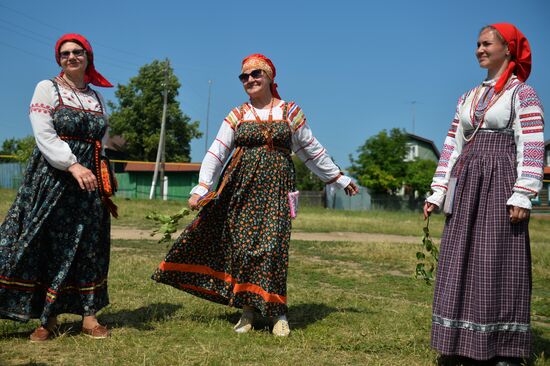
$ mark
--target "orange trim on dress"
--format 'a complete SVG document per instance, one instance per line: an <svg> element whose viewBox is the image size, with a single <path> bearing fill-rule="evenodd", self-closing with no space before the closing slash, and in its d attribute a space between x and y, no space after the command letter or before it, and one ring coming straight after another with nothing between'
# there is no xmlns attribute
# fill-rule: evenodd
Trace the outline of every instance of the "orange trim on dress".
<svg viewBox="0 0 550 366"><path fill-rule="evenodd" d="M194 273L204 274L232 284L233 286L233 293L244 292L251 292L259 295L267 302L273 302L286 304L286 296L269 293L259 286L251 283L238 283L227 273L216 271L207 266L199 265L173 263L162 261L158 267L163 271L172 271ZM190 285L179 284L183 287L211 294L218 294L209 290Z"/></svg>

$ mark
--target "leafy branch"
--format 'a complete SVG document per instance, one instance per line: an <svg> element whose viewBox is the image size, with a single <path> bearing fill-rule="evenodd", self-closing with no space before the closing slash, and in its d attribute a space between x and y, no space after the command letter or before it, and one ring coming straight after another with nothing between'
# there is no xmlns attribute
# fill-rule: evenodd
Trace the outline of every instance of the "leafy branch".
<svg viewBox="0 0 550 366"><path fill-rule="evenodd" d="M438 261L439 251L430 235L429 228L429 216L426 225L423 229L422 247L422 251L418 251L416 254L417 263L415 273L415 278L425 281L426 285L431 285L434 280Z"/></svg>
<svg viewBox="0 0 550 366"><path fill-rule="evenodd" d="M152 231L149 235L153 236L158 233L160 233L164 236L157 242L162 243L167 242L167 243L172 241L172 234L176 232L178 228L179 221L185 216L189 215L190 211L187 208L183 208L174 215L165 215L154 212L147 215L146 218L157 222L161 225Z"/></svg>

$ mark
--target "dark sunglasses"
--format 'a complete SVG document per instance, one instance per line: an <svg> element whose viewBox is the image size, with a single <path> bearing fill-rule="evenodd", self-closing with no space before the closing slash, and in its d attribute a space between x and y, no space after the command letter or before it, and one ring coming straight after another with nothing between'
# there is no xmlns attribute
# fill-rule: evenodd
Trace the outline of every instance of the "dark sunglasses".
<svg viewBox="0 0 550 366"><path fill-rule="evenodd" d="M249 73L243 73L238 76L239 80L243 83L244 83L249 80L250 75L253 79L257 79L261 77L262 75L262 70L260 69L256 69L254 70L253 70Z"/></svg>
<svg viewBox="0 0 550 366"><path fill-rule="evenodd" d="M84 55L86 53L85 49L74 49L76 50L68 51L64 51L60 52L60 57L64 59L68 58L69 57L71 53L76 57L80 57Z"/></svg>

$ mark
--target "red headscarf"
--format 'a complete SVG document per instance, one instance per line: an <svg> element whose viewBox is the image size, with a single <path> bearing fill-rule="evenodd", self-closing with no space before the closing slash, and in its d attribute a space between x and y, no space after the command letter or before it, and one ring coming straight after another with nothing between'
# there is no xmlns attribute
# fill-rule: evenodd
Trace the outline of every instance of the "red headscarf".
<svg viewBox="0 0 550 366"><path fill-rule="evenodd" d="M68 41L76 42L82 46L86 51L88 65L86 69L85 74L84 81L87 83L91 83L94 85L102 87L113 87L113 85L98 72L96 70L94 66L93 57L93 51L91 45L86 38L81 35L77 34L65 34L56 42L55 49L55 57L57 62L61 67L60 59L60 55L59 51L62 44ZM64 73L63 71L60 74L61 77Z"/></svg>
<svg viewBox="0 0 550 366"><path fill-rule="evenodd" d="M512 56L507 68L500 77L495 86L495 92L500 92L508 80L512 73L516 74L519 80L525 82L529 76L531 69L531 52L529 42L522 32L513 25L508 23L500 23L496 24L492 24L491 27L495 28L505 40L508 44L508 49L511 55Z"/></svg>
<svg viewBox="0 0 550 366"><path fill-rule="evenodd" d="M243 59L242 64L242 69L244 71L246 66L246 68L252 67L256 69L260 69L265 71L272 80L271 88L271 92L274 97L278 99L282 99L277 91L278 85L274 81L276 74L276 69L271 60L263 55L261 54L252 54Z"/></svg>

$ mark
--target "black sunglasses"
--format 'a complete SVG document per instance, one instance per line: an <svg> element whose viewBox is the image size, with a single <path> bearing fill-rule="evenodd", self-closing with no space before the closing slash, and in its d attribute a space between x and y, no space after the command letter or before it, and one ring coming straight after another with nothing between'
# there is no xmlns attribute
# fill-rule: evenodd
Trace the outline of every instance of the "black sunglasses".
<svg viewBox="0 0 550 366"><path fill-rule="evenodd" d="M253 79L257 79L261 77L262 75L262 70L260 69L256 69L254 70L253 70L249 73L243 73L238 76L239 80L243 83L244 83L249 80L250 75Z"/></svg>
<svg viewBox="0 0 550 366"><path fill-rule="evenodd" d="M85 49L74 49L76 50L68 51L64 51L60 52L60 57L64 59L68 58L69 57L71 53L76 57L78 57L82 56L86 53Z"/></svg>

